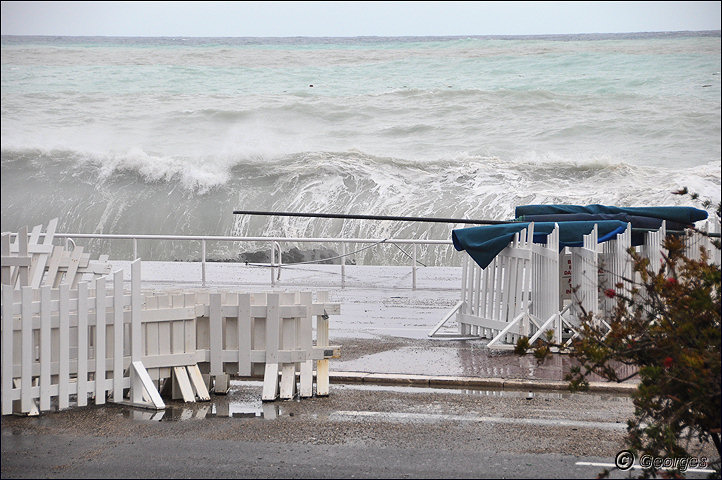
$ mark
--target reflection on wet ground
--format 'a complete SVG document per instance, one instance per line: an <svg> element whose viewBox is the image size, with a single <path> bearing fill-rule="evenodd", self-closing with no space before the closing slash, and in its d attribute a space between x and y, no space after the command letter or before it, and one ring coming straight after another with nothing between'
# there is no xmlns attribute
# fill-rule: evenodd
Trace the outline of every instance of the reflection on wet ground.
<svg viewBox="0 0 722 480"><path fill-rule="evenodd" d="M218 418L254 418L268 420L273 420L283 417L303 416L308 414L300 413L296 407L303 403L299 398L272 402L264 402L260 400L263 383L259 381L239 380L232 380L228 395L212 395L210 402L185 403L178 401L168 401L164 410L157 411L137 408L121 407L122 416L133 420L154 422L161 421L187 421ZM515 390L497 390L464 388L395 386L366 384L362 385L344 384L333 386L335 393L340 394L344 391L358 391L386 393L397 393L427 395L432 394L452 394L492 398L522 399L539 401L570 400L581 394L567 392L549 391L532 392ZM316 412L311 416L335 418L363 416L365 411L339 411L331 410L320 414ZM583 394L587 397L592 397L605 402L629 402L629 398L608 394ZM480 420L474 416L475 422Z"/></svg>
<svg viewBox="0 0 722 480"><path fill-rule="evenodd" d="M337 371L349 371L381 373L433 375L448 375L468 377L562 381L576 362L567 355L552 354L540 365L531 353L520 357L510 351L503 352L489 350L486 346L487 340L454 341L430 339L422 340L382 337L373 340L356 338L340 338L332 340L343 346L341 358L333 361L333 369ZM620 365L617 371L622 378L628 376L634 371L633 367ZM599 376L591 375L587 380L594 381L604 381Z"/></svg>

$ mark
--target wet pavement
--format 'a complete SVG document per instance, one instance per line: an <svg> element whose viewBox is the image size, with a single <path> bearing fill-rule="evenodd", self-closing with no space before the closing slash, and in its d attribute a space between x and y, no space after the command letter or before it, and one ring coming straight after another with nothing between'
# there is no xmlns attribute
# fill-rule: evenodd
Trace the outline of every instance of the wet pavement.
<svg viewBox="0 0 722 480"><path fill-rule="evenodd" d="M314 265L313 271L297 273L302 280L288 277L274 288L269 288L267 274L240 272L237 266L223 265L214 270L210 288L220 290L270 291L329 290L330 300L341 304L341 315L331 316L330 343L342 345L341 358L332 360L330 396L271 402L261 402L262 383L257 380L232 380L228 395L211 395L211 401L187 404L168 400L166 410L154 411L109 404L47 413L35 418L2 416L2 478L202 478L595 478L623 447L626 424L634 409L629 394L587 392L572 394L564 389L563 377L571 365L567 356L555 356L540 366L532 357L487 350L485 340L431 339L425 335L460 298L454 269L424 270L417 291L407 286L409 269L381 269L375 288L367 270L348 271L351 280L357 275L359 285L333 285L338 279ZM194 290L200 286L192 281L178 282L188 264L159 265L144 265L144 287L165 290ZM549 391L531 388L556 382ZM611 478L624 478L629 474L615 471ZM690 478L706 478L707 473L691 473ZM466 379L468 387L461 381L443 382L442 379Z"/></svg>
<svg viewBox="0 0 722 480"><path fill-rule="evenodd" d="M382 478L594 478L622 448L626 420L634 409L629 396L560 392L538 392L428 388L372 385L333 385L330 396L261 403L262 382L233 380L228 395L212 395L211 401L188 404L170 400L166 409L158 412L110 404L49 413L36 418L2 417L2 478L18 478ZM692 473L689 478L704 478L707 473ZM627 475L616 470L611 478L622 478Z"/></svg>
<svg viewBox="0 0 722 480"><path fill-rule="evenodd" d="M373 266L345 266L346 277L342 288L339 265L309 265L284 268L280 279L271 287L268 270L232 263L208 263L207 268L208 289L258 292L273 291L328 291L330 301L341 305L341 314L330 318L330 343L342 346L341 357L331 361L331 372L356 372L388 374L437 375L493 379L512 379L562 382L572 363L568 356L553 356L539 366L532 355L520 357L508 351L488 350L485 345L490 339L456 340L448 337L430 338L428 333L460 299L460 267L426 267L417 269L417 289L411 289L411 269L407 267ZM164 291L193 291L199 288L200 264L180 262L143 262L143 287ZM439 333L447 334L459 332L457 326L452 319ZM590 381L601 382L599 377L590 377ZM128 262L117 262L122 268Z"/></svg>

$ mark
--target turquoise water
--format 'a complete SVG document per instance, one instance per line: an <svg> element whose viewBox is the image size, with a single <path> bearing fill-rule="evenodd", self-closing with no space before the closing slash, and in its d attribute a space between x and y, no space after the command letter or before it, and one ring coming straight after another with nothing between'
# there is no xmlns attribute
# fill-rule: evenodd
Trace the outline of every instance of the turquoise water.
<svg viewBox="0 0 722 480"><path fill-rule="evenodd" d="M390 222L334 221L233 216L236 209L508 219L516 205L528 203L605 203L629 206L689 204L670 192L684 185L712 200L720 198L720 32L707 33L485 38L213 39L2 37L2 231L60 216L60 230L70 232L449 238L452 226ZM194 257L195 253L173 246L167 254L174 258ZM210 256L226 257L234 255L220 246L211 248ZM428 263L446 261L428 252ZM128 247L117 245L113 253L122 256Z"/></svg>

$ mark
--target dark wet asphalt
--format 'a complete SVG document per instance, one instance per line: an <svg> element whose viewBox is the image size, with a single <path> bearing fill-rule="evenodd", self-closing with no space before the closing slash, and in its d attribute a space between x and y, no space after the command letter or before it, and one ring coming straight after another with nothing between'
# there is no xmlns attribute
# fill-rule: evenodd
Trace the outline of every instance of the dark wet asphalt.
<svg viewBox="0 0 722 480"><path fill-rule="evenodd" d="M534 392L354 385L332 385L330 397L261 403L261 381L233 381L228 396L213 395L211 402L189 404L173 401L161 412L110 405L47 413L38 418L2 417L2 478L233 478L594 478L602 467L582 466L576 462L611 462L622 445L626 419L634 409L629 397L603 394L573 394L566 392Z"/></svg>

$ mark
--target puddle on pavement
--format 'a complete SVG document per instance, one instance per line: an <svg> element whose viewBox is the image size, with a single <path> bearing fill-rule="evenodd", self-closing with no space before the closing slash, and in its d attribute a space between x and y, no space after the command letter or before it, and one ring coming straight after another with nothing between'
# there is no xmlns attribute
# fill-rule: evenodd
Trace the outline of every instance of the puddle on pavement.
<svg viewBox="0 0 722 480"><path fill-rule="evenodd" d="M166 408L158 411L135 408L123 408L123 416L141 421L179 421L196 420L210 418L262 418L272 420L284 415L294 416L288 407L288 403L299 401L298 399L288 400L281 400L274 402L261 402L261 395L263 383L259 381L231 381L229 393L225 395L211 395L211 402L184 403L180 400L166 401Z"/></svg>
<svg viewBox="0 0 722 480"><path fill-rule="evenodd" d="M540 366L532 355L519 356L509 352L494 352L487 349L484 343L476 341L455 343L448 341L442 345L422 346L402 346L379 352L371 353L347 360L343 358L334 361L334 369L341 371L369 371L380 373L438 375L451 375L488 378L533 379L562 381L575 363L568 355L555 355L547 358ZM633 372L633 368L619 365L617 372L620 376L627 376ZM603 381L598 376L590 375L589 381Z"/></svg>
<svg viewBox="0 0 722 480"><path fill-rule="evenodd" d="M261 395L263 383L259 381L248 381L232 380L228 395L211 395L211 402L184 403L178 400L167 402L164 410L157 411L137 408L122 407L122 416L139 421L187 421L217 418L255 418L272 420L286 416L291 417L298 414L293 411L296 402L313 402L314 398L308 399L279 400L274 402L261 402ZM505 398L534 398L542 400L568 399L576 395L591 395L566 392L540 391L529 392L524 390L496 390L464 388L377 385L375 384L339 384L332 387L338 393L353 390L360 390L396 393L425 394L433 393ZM607 401L612 400L629 401L629 399L611 394L593 394L594 398Z"/></svg>
<svg viewBox="0 0 722 480"><path fill-rule="evenodd" d="M349 384L334 385L333 388L352 390L370 390L385 391L397 393L428 393L459 394L477 396L514 398L526 398L530 394L526 391L520 390L486 390L480 389L444 387L432 387L384 385L366 384L359 385ZM566 392L563 393L557 392L534 391L533 396L539 398L559 399L566 398L573 394Z"/></svg>

